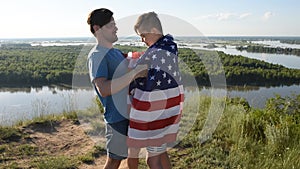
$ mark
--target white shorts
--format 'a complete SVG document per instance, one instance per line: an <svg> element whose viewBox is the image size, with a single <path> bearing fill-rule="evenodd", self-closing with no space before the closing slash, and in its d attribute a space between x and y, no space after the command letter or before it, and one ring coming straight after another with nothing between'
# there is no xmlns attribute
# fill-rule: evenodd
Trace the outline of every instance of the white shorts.
<svg viewBox="0 0 300 169"><path fill-rule="evenodd" d="M146 147L148 153L159 154L165 152L167 148L167 144L165 143L160 146L156 147L157 146L152 146Z"/></svg>

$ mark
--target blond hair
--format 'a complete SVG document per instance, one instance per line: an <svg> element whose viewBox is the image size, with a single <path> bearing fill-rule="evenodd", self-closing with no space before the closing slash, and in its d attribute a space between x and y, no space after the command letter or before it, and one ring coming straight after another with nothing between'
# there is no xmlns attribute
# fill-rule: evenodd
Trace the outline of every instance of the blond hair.
<svg viewBox="0 0 300 169"><path fill-rule="evenodd" d="M152 28L155 28L163 34L162 27L160 20L155 12L147 12L149 13L145 13L140 16L139 17L134 27L135 32L137 33L142 30L145 33L150 33Z"/></svg>

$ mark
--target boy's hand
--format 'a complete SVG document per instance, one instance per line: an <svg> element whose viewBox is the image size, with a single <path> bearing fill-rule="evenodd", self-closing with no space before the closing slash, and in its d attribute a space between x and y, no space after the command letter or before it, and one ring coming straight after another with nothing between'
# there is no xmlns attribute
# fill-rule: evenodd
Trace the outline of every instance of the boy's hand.
<svg viewBox="0 0 300 169"><path fill-rule="evenodd" d="M132 70L136 73L136 74L134 78L136 79L137 78L143 77L147 77L148 71L148 66L144 64L145 65L137 65L135 69Z"/></svg>

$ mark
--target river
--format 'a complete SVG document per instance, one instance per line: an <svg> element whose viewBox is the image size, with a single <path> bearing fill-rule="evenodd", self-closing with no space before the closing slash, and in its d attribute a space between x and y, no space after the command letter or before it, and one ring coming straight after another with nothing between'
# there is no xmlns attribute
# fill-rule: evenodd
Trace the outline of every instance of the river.
<svg viewBox="0 0 300 169"><path fill-rule="evenodd" d="M65 111L80 110L85 109L92 106L94 103L95 94L92 88L78 89L72 89L57 87L51 87L45 86L40 88L8 88L0 90L0 125L10 125L20 120L25 120L42 115L53 114L59 114ZM300 85L293 85L291 86L265 87L228 87L227 94L230 97L242 97L246 99L253 108L263 108L267 99L273 97L278 94L284 97L293 94L300 94ZM211 89L203 87L200 91L200 95L210 95Z"/></svg>
<svg viewBox="0 0 300 169"><path fill-rule="evenodd" d="M231 46L221 47L221 46L214 48L209 49L202 46L192 46L194 47L189 47L193 49L212 50L221 51L227 54L236 55L241 55L246 57L261 60L270 63L282 65L288 68L299 69L300 69L300 56L292 55L281 54L261 53L252 53L245 51L241 51L237 50L235 46Z"/></svg>
<svg viewBox="0 0 300 169"><path fill-rule="evenodd" d="M63 87L53 86L52 87L46 86L36 88L4 88L0 89L0 125L9 125L14 123L20 120L24 120L31 119L42 115L55 114L59 114L63 112L67 112L75 110L82 110L92 106L94 94L93 90L89 89L72 89Z"/></svg>

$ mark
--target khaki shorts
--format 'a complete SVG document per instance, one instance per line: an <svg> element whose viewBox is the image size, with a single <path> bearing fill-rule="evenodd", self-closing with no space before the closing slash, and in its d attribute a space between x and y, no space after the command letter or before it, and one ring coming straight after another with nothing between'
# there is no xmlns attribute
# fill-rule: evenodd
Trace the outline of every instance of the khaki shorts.
<svg viewBox="0 0 300 169"><path fill-rule="evenodd" d="M106 140L107 138L106 147L108 156L113 159L122 160L127 158L128 154L128 148L126 143L128 128L129 122L128 120L124 120L119 122L113 123L106 123Z"/></svg>

